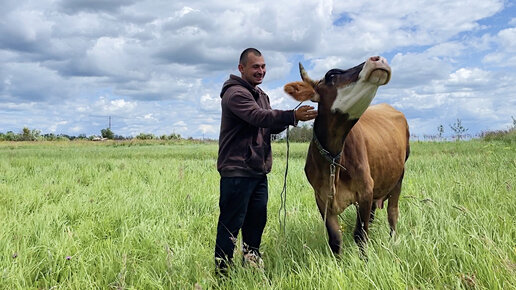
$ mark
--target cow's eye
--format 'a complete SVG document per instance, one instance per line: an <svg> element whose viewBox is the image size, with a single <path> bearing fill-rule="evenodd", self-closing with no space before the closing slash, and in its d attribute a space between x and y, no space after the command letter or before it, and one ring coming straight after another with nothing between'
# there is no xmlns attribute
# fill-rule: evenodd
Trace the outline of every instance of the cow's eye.
<svg viewBox="0 0 516 290"><path fill-rule="evenodd" d="M331 69L331 70L327 72L325 76L325 80L326 84L330 84L334 85L335 84L337 75L340 75L344 73L345 71L338 69Z"/></svg>
<svg viewBox="0 0 516 290"><path fill-rule="evenodd" d="M335 74L331 74L329 77L329 82L332 84L330 85L335 85L335 76L336 76Z"/></svg>

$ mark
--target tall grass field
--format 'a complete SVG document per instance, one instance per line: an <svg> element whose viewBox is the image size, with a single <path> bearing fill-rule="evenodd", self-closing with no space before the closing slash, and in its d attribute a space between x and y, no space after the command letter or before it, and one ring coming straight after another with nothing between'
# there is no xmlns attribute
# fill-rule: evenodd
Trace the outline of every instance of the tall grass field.
<svg viewBox="0 0 516 290"><path fill-rule="evenodd" d="M390 239L386 210L378 210L376 218L370 228L367 261L361 258L352 237L356 214L351 206L339 217L343 235L343 251L339 257L333 256L327 245L326 231L315 203L313 191L307 181L303 170L308 144L291 143L286 198L286 223L280 222L281 193L286 163L286 143L273 144L274 165L269 177L268 223L265 230L261 249L266 268L264 272L241 266L239 252L227 279L218 279L214 272L213 252L218 214L219 177L216 170L217 144L171 143L157 141L148 143L38 142L0 142L0 289L385 289L516 289L516 148L513 144L474 140L465 142L413 142L400 200L400 215L396 239Z"/></svg>

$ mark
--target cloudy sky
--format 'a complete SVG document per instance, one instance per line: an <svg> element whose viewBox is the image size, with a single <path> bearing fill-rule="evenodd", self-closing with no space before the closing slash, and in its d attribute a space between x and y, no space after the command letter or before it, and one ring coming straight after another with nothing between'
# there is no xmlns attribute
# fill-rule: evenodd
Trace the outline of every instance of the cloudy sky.
<svg viewBox="0 0 516 290"><path fill-rule="evenodd" d="M2 0L0 14L0 132L20 132L24 126L46 133L77 135L81 134L92 135L107 127L111 115L114 134L129 136L143 132L157 135L178 133L185 137L217 138L220 124L220 87L229 74L238 74L237 65L240 52L247 47L257 47L264 54L268 69L266 79L261 86L270 96L273 108L290 109L297 105L283 91L283 84L299 79L297 64L301 60L313 79L322 78L327 70L333 68L347 69L364 61L368 56L381 55L387 58L393 70L391 82L378 90L374 103L387 102L404 112L414 135L437 134L437 126L444 125L446 135L451 135L450 125L459 118L472 135L486 130L507 129L512 125L511 115L516 117L516 3L509 1L492 0L366 1L245 1L93 0Z"/></svg>

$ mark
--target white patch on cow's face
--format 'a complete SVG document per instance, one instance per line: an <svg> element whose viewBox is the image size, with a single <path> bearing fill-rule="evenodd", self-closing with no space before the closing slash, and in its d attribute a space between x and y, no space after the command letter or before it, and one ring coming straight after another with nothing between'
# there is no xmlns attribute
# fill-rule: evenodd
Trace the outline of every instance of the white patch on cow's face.
<svg viewBox="0 0 516 290"><path fill-rule="evenodd" d="M368 82L364 82L359 79L356 83L342 88L337 89L337 96L331 108L333 114L338 112L343 114L345 113L349 114L349 119L358 119L368 107L375 96L378 86L379 85L372 84Z"/></svg>
<svg viewBox="0 0 516 290"><path fill-rule="evenodd" d="M368 59L360 73L357 81L349 85L337 89L337 96L331 108L332 113L337 113L348 114L350 119L358 119L371 103L377 92L378 86L388 83L390 79L390 68L385 60L380 57L373 57Z"/></svg>

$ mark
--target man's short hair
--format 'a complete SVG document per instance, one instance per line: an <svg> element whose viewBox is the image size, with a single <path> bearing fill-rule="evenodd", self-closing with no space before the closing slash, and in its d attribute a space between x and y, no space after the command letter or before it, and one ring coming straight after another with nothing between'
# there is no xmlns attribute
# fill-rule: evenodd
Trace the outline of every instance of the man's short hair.
<svg viewBox="0 0 516 290"><path fill-rule="evenodd" d="M262 55L260 51L255 48L247 48L241 53L239 63L240 64L245 66L247 64L248 58L248 54L251 53L252 53L257 56L261 56Z"/></svg>

